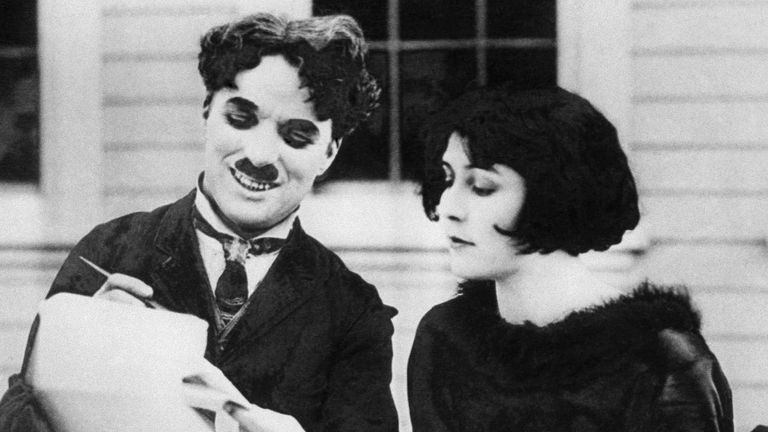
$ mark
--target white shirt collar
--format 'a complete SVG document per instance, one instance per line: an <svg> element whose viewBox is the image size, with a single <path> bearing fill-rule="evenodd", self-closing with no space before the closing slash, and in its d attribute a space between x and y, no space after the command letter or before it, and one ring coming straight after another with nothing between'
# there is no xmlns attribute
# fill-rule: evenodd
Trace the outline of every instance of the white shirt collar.
<svg viewBox="0 0 768 432"><path fill-rule="evenodd" d="M202 176L197 184L195 199L194 203L203 218L217 231L239 238L241 237L232 231L215 213L207 197L201 191ZM260 235L255 238L268 237L286 239L291 229L298 214L298 208L283 220Z"/></svg>

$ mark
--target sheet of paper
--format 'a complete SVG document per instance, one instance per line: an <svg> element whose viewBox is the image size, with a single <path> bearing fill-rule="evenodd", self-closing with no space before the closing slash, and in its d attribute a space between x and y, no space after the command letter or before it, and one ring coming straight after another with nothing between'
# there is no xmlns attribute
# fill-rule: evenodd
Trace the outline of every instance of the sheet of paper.
<svg viewBox="0 0 768 432"><path fill-rule="evenodd" d="M57 430L62 432L143 431L157 430L187 432L210 431L211 427L191 408L182 378L209 366L201 366L206 343L207 323L193 316L132 306L71 294L61 293L42 303L39 310L40 324L31 358L27 377ZM242 397L238 392L233 398Z"/></svg>

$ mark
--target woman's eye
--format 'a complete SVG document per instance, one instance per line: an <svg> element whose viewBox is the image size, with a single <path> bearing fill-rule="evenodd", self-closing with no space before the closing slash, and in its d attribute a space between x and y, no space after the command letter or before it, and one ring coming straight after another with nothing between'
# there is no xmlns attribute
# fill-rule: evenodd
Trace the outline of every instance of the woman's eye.
<svg viewBox="0 0 768 432"><path fill-rule="evenodd" d="M495 192L495 189L491 188L485 188L476 186L472 186L472 192L477 195L480 196L488 196Z"/></svg>
<svg viewBox="0 0 768 432"><path fill-rule="evenodd" d="M226 119L228 123L232 126L237 129L247 129L258 124L258 120L256 116L252 114L237 112L230 112L226 114Z"/></svg>

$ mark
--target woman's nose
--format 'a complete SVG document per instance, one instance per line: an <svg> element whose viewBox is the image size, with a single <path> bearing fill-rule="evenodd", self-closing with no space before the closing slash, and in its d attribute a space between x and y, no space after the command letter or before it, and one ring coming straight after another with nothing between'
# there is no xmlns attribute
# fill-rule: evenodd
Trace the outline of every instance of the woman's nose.
<svg viewBox="0 0 768 432"><path fill-rule="evenodd" d="M466 213L464 202L460 192L454 187L447 187L441 196L440 202L437 207L438 214L441 218L445 218L452 221L462 221L465 219Z"/></svg>

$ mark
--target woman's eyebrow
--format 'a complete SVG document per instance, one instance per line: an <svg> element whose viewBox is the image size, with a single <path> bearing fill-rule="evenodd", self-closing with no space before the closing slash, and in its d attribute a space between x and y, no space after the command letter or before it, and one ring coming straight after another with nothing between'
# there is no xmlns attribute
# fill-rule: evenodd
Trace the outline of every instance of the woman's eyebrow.
<svg viewBox="0 0 768 432"><path fill-rule="evenodd" d="M495 168L495 164L488 167L482 167L471 163L466 166L467 169L475 169L489 172L500 175L501 173Z"/></svg>
<svg viewBox="0 0 768 432"><path fill-rule="evenodd" d="M237 109L243 111L258 112L258 106L250 100L240 97L233 97L227 101L227 105L232 105Z"/></svg>

